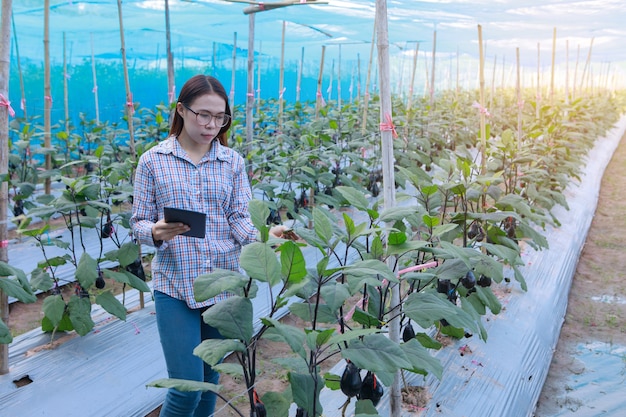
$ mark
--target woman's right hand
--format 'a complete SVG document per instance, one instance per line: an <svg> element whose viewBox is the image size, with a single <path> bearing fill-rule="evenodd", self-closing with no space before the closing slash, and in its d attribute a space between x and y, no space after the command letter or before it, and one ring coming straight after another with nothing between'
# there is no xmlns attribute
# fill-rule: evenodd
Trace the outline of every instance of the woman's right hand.
<svg viewBox="0 0 626 417"><path fill-rule="evenodd" d="M164 219L161 219L152 226L152 237L155 242L162 241L166 241L170 240L176 236L186 232L190 230L190 227L186 224L177 222L173 223L166 223Z"/></svg>

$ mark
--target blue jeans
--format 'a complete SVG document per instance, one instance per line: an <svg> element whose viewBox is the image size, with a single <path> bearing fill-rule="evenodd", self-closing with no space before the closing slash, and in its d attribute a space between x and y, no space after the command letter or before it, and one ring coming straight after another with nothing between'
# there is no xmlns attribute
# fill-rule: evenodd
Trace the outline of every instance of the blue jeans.
<svg viewBox="0 0 626 417"><path fill-rule="evenodd" d="M214 338L223 338L217 330L204 322L201 315L206 309L190 309L184 301L176 299L155 290L154 295L157 326L164 355L169 378L173 378L207 382L217 384L219 380L219 374L201 359L193 354L193 350L200 344L202 340ZM216 402L216 395L212 392L184 392L169 388L165 400L160 412L160 417L208 417L213 415Z"/></svg>

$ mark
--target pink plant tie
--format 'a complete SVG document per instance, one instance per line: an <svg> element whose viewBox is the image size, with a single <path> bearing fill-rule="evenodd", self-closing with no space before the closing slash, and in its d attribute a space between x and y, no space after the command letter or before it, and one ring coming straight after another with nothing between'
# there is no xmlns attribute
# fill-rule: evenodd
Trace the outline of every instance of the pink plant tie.
<svg viewBox="0 0 626 417"><path fill-rule="evenodd" d="M175 85L173 85L171 91L168 92L168 98L170 103L173 103L175 100Z"/></svg>
<svg viewBox="0 0 626 417"><path fill-rule="evenodd" d="M390 114L386 112L385 117L386 122L381 122L380 125L380 131L391 131L394 138L397 138L398 136Z"/></svg>
<svg viewBox="0 0 626 417"><path fill-rule="evenodd" d="M44 98L44 100L49 102L50 104L51 106L53 102L53 101L52 97L48 95L45 95Z"/></svg>
<svg viewBox="0 0 626 417"><path fill-rule="evenodd" d="M0 94L0 106L8 108L7 109L8 113L11 117L15 117L15 112L11 106L11 104L9 100L2 94Z"/></svg>
<svg viewBox="0 0 626 417"><path fill-rule="evenodd" d="M26 99L24 98L22 98L20 102L20 106L21 110L24 110L25 108L26 103Z"/></svg>
<svg viewBox="0 0 626 417"><path fill-rule="evenodd" d="M128 94L128 99L126 103L126 107L127 106L130 113L132 116L134 113L134 109L133 96L132 92Z"/></svg>
<svg viewBox="0 0 626 417"><path fill-rule="evenodd" d="M261 2L258 4L259 8L260 11L264 11L266 10L265 7L264 3L262 2Z"/></svg>
<svg viewBox="0 0 626 417"><path fill-rule="evenodd" d="M523 109L524 105L525 105L525 101L524 100L520 100L518 103L518 107L521 109Z"/></svg>
<svg viewBox="0 0 626 417"><path fill-rule="evenodd" d="M0 241L0 248L7 248L9 243L8 240L2 240L4 241Z"/></svg>
<svg viewBox="0 0 626 417"><path fill-rule="evenodd" d="M321 100L321 104L322 106L326 106L326 103L321 92L322 91L317 91L316 96L318 98Z"/></svg>
<svg viewBox="0 0 626 417"><path fill-rule="evenodd" d="M247 97L254 97L254 93L247 93L247 95L246 93Z"/></svg>
<svg viewBox="0 0 626 417"><path fill-rule="evenodd" d="M279 99L283 99L283 96L286 90L286 88L283 88L279 93Z"/></svg>
<svg viewBox="0 0 626 417"><path fill-rule="evenodd" d="M473 108L477 108L482 115L483 113L486 117L490 117L491 116L488 110L479 103L476 100L472 105Z"/></svg>
<svg viewBox="0 0 626 417"><path fill-rule="evenodd" d="M92 90L92 93L95 93L93 94L97 93L98 90L98 86L96 85L95 84Z"/></svg>

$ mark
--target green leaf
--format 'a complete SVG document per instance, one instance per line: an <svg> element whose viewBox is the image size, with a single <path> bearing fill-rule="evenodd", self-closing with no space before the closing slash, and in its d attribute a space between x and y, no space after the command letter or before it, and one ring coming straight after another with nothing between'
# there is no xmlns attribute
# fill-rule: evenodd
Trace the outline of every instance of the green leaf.
<svg viewBox="0 0 626 417"><path fill-rule="evenodd" d="M133 263L139 256L139 249L138 245L133 242L126 242L119 248L118 253L119 264L123 267L125 267Z"/></svg>
<svg viewBox="0 0 626 417"><path fill-rule="evenodd" d="M91 317L91 304L89 298L80 298L76 295L72 295L68 304L68 311L70 320L77 333L82 336L86 335L95 325Z"/></svg>
<svg viewBox="0 0 626 417"><path fill-rule="evenodd" d="M366 336L361 339L354 340L350 343L348 348L342 350L342 357L352 361L358 368L369 370L375 373L380 372L395 372L400 369L407 369L411 367L411 363L404 352L399 345L393 342L386 336L378 334Z"/></svg>
<svg viewBox="0 0 626 417"><path fill-rule="evenodd" d="M243 247L240 259L241 266L248 274L252 278L263 282L267 282L272 286L276 285L281 280L281 266L273 249L266 243L258 242L254 242Z"/></svg>
<svg viewBox="0 0 626 417"><path fill-rule="evenodd" d="M322 378L317 374L315 375L318 381L317 385L311 373L301 374L291 372L288 375L294 402L311 416L320 415L323 409L321 404L319 401L319 395L323 386L324 386ZM314 409L320 413L318 414L314 414Z"/></svg>
<svg viewBox="0 0 626 417"><path fill-rule="evenodd" d="M428 349L433 349L438 350L442 348L443 346L442 344L434 339L433 339L427 334L422 332L418 332L416 335L416 340L423 346Z"/></svg>
<svg viewBox="0 0 626 417"><path fill-rule="evenodd" d="M252 337L253 331L253 311L252 302L248 298L237 296L233 296L212 306L202 314L205 322L218 330L223 337L230 339L235 339L243 341L245 343L249 343Z"/></svg>
<svg viewBox="0 0 626 417"><path fill-rule="evenodd" d="M245 352L246 348L244 344L241 341L232 339L206 339L193 349L193 354L201 358L205 362L211 366L218 364L229 352Z"/></svg>
<svg viewBox="0 0 626 417"><path fill-rule="evenodd" d="M356 189L351 187L343 186L338 186L334 189L339 192L352 206L358 210L362 211L366 211L369 206L369 202L363 193Z"/></svg>
<svg viewBox="0 0 626 417"><path fill-rule="evenodd" d="M252 222L256 229L259 230L262 228L267 226L267 220L269 216L270 212L266 202L256 199L252 199L249 203L249 210Z"/></svg>
<svg viewBox="0 0 626 417"><path fill-rule="evenodd" d="M328 217L319 209L315 207L312 213L313 214L314 230L316 234L325 244L329 243L332 236L332 226L330 221Z"/></svg>
<svg viewBox="0 0 626 417"><path fill-rule="evenodd" d="M236 363L228 363L224 362L212 365L212 369L221 374L226 374L231 376L244 378L244 374L243 369L241 365Z"/></svg>
<svg viewBox="0 0 626 417"><path fill-rule="evenodd" d="M13 340L10 330L6 324L0 318L0 344L8 344L12 342Z"/></svg>
<svg viewBox="0 0 626 417"><path fill-rule="evenodd" d="M146 385L147 387L166 388L174 388L179 391L186 392L206 391L219 392L222 386L218 385L204 382L169 378L165 378L156 380Z"/></svg>
<svg viewBox="0 0 626 417"><path fill-rule="evenodd" d="M376 408L373 404L371 400L357 400L355 407L355 412L354 417L369 417L376 416L380 417Z"/></svg>
<svg viewBox="0 0 626 417"><path fill-rule="evenodd" d="M285 416L289 415L289 410L291 403L291 398L287 398L283 393L271 392L266 392L261 399L265 406L266 410L268 416Z"/></svg>
<svg viewBox="0 0 626 417"><path fill-rule="evenodd" d="M122 304L110 291L106 291L96 296L96 303L102 306L106 311L122 320L126 321L126 308Z"/></svg>
<svg viewBox="0 0 626 417"><path fill-rule="evenodd" d="M331 282L320 289L320 293L322 298L333 312L337 311L345 302L350 296L350 293L346 285L335 282Z"/></svg>
<svg viewBox="0 0 626 417"><path fill-rule="evenodd" d="M97 261L90 256L87 252L83 252L77 266L75 273L75 277L82 287L86 289L91 287L95 282L98 276L98 266Z"/></svg>
<svg viewBox="0 0 626 417"><path fill-rule="evenodd" d="M35 289L43 291L47 291L53 287L54 283L51 277L48 272L44 269L38 268L31 272L30 285Z"/></svg>
<svg viewBox="0 0 626 417"><path fill-rule="evenodd" d="M411 363L412 367L407 369L413 372L423 374L430 373L436 376L440 381L443 373L443 367L439 360L433 357L415 338L405 343L400 344L400 346Z"/></svg>
<svg viewBox="0 0 626 417"><path fill-rule="evenodd" d="M277 320L273 319L262 319L262 322L266 325L271 327L266 333L273 333L282 337L283 341L288 344L293 352L306 359L306 352L304 348L305 338L305 333L300 329L294 326L284 324Z"/></svg>
<svg viewBox="0 0 626 417"><path fill-rule="evenodd" d="M243 287L248 283L249 278L235 271L220 269L215 269L212 273L199 275L194 282L193 287L196 301L202 302L214 297L223 292L230 292L234 294L241 295Z"/></svg>
<svg viewBox="0 0 626 417"><path fill-rule="evenodd" d="M20 284L17 280L9 278L4 277L0 277L0 289L6 294L17 299L22 302L27 303L31 303L37 300L36 296L30 292L26 291Z"/></svg>
<svg viewBox="0 0 626 417"><path fill-rule="evenodd" d="M360 260L353 263L342 268L344 272L347 276L358 277L379 276L386 279L391 282L398 282L397 278L393 272L386 263L376 259L370 259L368 260Z"/></svg>
<svg viewBox="0 0 626 417"><path fill-rule="evenodd" d="M61 320L65 311L66 304L65 303L60 295L50 295L45 298L43 304L42 310L44 314L51 322L53 327L57 326Z"/></svg>
<svg viewBox="0 0 626 417"><path fill-rule="evenodd" d="M305 258L299 246L292 241L288 241L279 246L280 255L281 275L287 279L288 284L296 284L302 281L307 275Z"/></svg>
<svg viewBox="0 0 626 417"><path fill-rule="evenodd" d="M293 303L289 305L289 311L293 314L307 322L313 322L313 312L312 310L313 306L307 303ZM317 304L317 312L316 319L317 323L337 323L337 317L334 312L328 305L324 304Z"/></svg>
<svg viewBox="0 0 626 417"><path fill-rule="evenodd" d="M133 274L127 271L122 272L127 276L129 283L131 287L136 289L141 292L151 292L150 287L147 285L148 284Z"/></svg>
<svg viewBox="0 0 626 417"><path fill-rule="evenodd" d="M493 314L499 314L502 308L502 306L499 300L492 291L490 287L484 287L476 286L476 292L475 294L485 306L487 306Z"/></svg>
<svg viewBox="0 0 626 417"><path fill-rule="evenodd" d="M125 272L127 271L121 272L114 271L107 269L102 269L103 275L106 278L112 279L116 281L116 282L123 283L130 285L130 275L135 275Z"/></svg>
<svg viewBox="0 0 626 417"><path fill-rule="evenodd" d="M451 325L460 328L469 329L477 333L479 329L473 318L461 309L449 302L447 299L441 298L431 292L421 292L419 293L413 293L408 296L405 302L403 310L407 317L413 320L423 328L427 328L442 319L446 319Z"/></svg>
<svg viewBox="0 0 626 417"><path fill-rule="evenodd" d="M382 324L378 317L363 310L359 308L356 308L351 319L365 327L370 328L375 328L381 326Z"/></svg>

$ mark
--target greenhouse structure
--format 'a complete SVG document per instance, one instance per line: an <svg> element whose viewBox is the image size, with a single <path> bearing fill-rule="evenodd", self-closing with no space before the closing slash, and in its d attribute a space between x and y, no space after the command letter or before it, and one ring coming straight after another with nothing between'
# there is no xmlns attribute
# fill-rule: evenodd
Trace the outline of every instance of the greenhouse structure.
<svg viewBox="0 0 626 417"><path fill-rule="evenodd" d="M550 416L538 406L566 317L571 287L596 211L603 177L626 132L626 3L621 0L273 0L1 0L0 23L0 416L167 417L174 397L216 394L215 417L421 416L482 417L621 416L626 406L623 384L625 316L615 312L605 318L616 330L594 378L565 383L568 396ZM164 297L182 304L220 337L203 337L179 362L219 372L220 380L178 378L168 355ZM193 80L213 83L210 92L190 87ZM611 299L621 313L626 295L618 292ZM176 327L173 339L188 340L186 331ZM608 372L618 369L617 384L609 383Z"/></svg>

